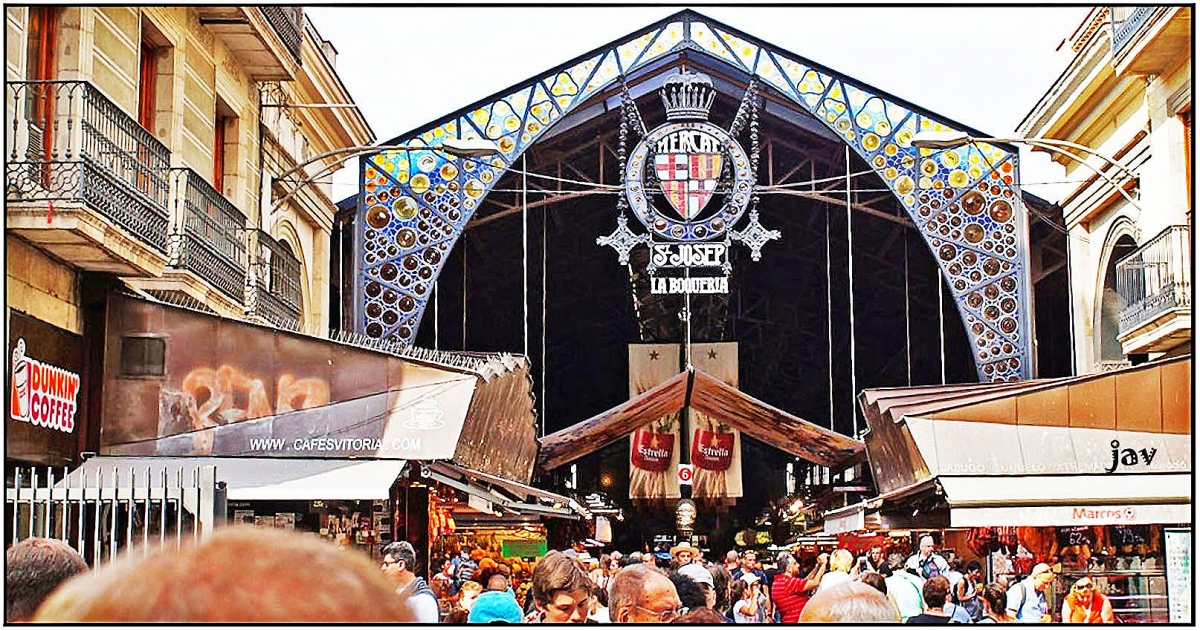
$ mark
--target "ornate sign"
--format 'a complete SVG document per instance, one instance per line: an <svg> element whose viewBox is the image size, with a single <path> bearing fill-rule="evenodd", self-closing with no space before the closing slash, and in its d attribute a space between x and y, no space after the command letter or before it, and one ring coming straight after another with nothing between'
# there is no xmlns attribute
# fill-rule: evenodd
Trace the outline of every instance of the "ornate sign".
<svg viewBox="0 0 1200 631"><path fill-rule="evenodd" d="M660 91L668 122L644 134L625 162L625 141L631 121L640 127L641 119L631 98L625 94L621 132L620 157L624 163L624 196L619 202L618 229L611 235L598 238L597 243L614 247L622 264L627 264L630 249L643 243L652 250L649 265L652 293L727 293L731 267L727 253L731 239L744 242L751 250L753 260L758 260L762 245L780 236L778 231L767 231L758 223L757 200L754 188L758 157L756 83L751 84L729 132L707 121L716 92L709 76L682 71L666 80ZM753 148L749 155L734 137L749 119ZM629 229L624 210L628 206L648 232L636 235ZM745 230L734 229L750 207L751 219Z"/></svg>

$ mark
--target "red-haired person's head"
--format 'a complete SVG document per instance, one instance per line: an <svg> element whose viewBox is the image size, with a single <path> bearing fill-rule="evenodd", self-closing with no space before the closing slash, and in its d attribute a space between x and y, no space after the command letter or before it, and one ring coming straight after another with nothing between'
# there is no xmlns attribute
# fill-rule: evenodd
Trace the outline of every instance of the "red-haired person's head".
<svg viewBox="0 0 1200 631"><path fill-rule="evenodd" d="M238 526L216 530L211 536L178 549L162 546L144 557L139 549L94 572L66 583L44 603L33 620L37 622L196 622L200 623L337 622L406 622L414 620L403 598L397 597L394 587L365 555L337 547L313 536L287 531Z"/></svg>

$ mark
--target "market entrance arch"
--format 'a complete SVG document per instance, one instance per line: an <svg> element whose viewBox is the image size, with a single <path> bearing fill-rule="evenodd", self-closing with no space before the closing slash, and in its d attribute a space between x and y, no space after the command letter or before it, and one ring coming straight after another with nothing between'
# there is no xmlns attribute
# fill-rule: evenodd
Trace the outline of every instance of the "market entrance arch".
<svg viewBox="0 0 1200 631"><path fill-rule="evenodd" d="M690 11L684 11L397 139L404 144L433 146L448 138L489 138L502 152L484 162L461 161L438 151L382 152L364 159L356 225L354 326L369 337L412 344L451 251L480 207L506 173L527 161L526 151L541 139L581 120L581 113L601 114L611 106L596 97L615 86L673 62L681 56L723 67L733 78L752 76L807 115L804 123L842 141L877 177L896 200L934 256L952 302L957 307L980 381L1002 381L1033 377L1033 337L1030 297L1027 214L1018 187L1018 156L1011 147L978 143L941 151L917 149L910 142L918 130L955 131L987 136Z"/></svg>

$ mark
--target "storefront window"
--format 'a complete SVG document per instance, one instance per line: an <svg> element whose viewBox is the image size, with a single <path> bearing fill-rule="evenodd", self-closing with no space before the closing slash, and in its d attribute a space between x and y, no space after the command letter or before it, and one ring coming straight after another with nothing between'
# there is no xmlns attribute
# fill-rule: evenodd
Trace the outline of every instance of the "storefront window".
<svg viewBox="0 0 1200 631"><path fill-rule="evenodd" d="M1082 537L1082 529L1066 528L1059 529L1060 535L1067 532L1079 537L1079 544L1064 547L1062 571L1054 587L1056 621L1061 611L1062 601L1073 583L1084 576L1091 576L1098 589L1110 599L1117 622L1166 623L1168 619L1165 560L1162 538L1162 527L1155 525L1132 525L1128 526L1112 526L1101 529L1086 528L1088 532L1101 531L1108 539L1095 542Z"/></svg>

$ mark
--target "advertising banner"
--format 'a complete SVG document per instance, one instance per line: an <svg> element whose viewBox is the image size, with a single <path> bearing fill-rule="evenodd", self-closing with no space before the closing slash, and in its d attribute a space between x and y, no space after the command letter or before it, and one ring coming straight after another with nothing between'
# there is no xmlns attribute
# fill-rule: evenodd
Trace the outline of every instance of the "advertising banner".
<svg viewBox="0 0 1200 631"><path fill-rule="evenodd" d="M699 499L737 498L743 496L740 433L718 418L704 414L693 408L688 413L688 429L690 462L695 467L692 483L692 498ZM734 342L692 344L691 351L692 363L697 369L733 387L738 387L738 345Z"/></svg>
<svg viewBox="0 0 1200 631"><path fill-rule="evenodd" d="M676 499L680 497L680 490L676 473L680 459L680 413L674 412L636 430L631 436L629 493L631 499ZM630 398L635 397L678 374L680 370L679 346L675 344L636 344L628 346Z"/></svg>
<svg viewBox="0 0 1200 631"><path fill-rule="evenodd" d="M101 452L106 455L192 455L306 457L368 457L414 459L447 459L453 457L478 380L474 375L450 371L319 339L115 295L110 300L105 377L104 421L101 430ZM130 357L132 349L154 348L145 339L161 340L158 358Z"/></svg>

